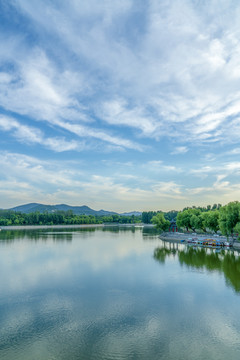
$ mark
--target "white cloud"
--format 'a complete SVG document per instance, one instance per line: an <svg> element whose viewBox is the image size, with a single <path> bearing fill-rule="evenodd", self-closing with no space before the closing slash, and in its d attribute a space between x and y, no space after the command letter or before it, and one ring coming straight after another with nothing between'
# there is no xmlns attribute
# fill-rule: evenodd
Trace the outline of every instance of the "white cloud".
<svg viewBox="0 0 240 360"><path fill-rule="evenodd" d="M225 168L227 172L235 172L235 171L239 172L240 170L240 162L228 162L230 163L226 163L224 167Z"/></svg>
<svg viewBox="0 0 240 360"><path fill-rule="evenodd" d="M0 116L0 127L4 131L11 131L11 135L18 139L21 142L28 144L39 144L48 148L54 151L59 152L71 150L80 150L84 146L77 142L73 140L67 141L63 138L45 138L43 133L40 129L21 124L20 122L10 117L6 116Z"/></svg>
<svg viewBox="0 0 240 360"><path fill-rule="evenodd" d="M12 73L12 82L6 73L1 75L8 88L4 87L0 98L1 104L8 109L40 119L44 119L57 126L55 121L59 119L70 121L93 121L88 114L89 107L83 99L84 95L94 96L94 109L97 115L111 126L122 126L137 129L144 137L153 137L158 140L160 136L179 137L183 132L185 142L236 141L240 132L240 128L233 118L239 114L239 94L236 79L240 49L238 19L239 7L234 12L227 8L225 15L225 23L219 23L218 18L211 18L211 27L208 18L211 4L196 6L184 0L180 5L176 2L172 3L151 1L147 2L143 21L145 26L141 31L136 21L137 38L137 46L134 47L124 30L124 26L120 27L120 33L116 32L116 24L127 22L129 17L134 15L131 1L125 1L120 4L105 2L99 6L98 2L92 0L90 5L77 4L71 0L66 7L63 3L57 7L52 3L19 1L16 5L17 10L23 12L32 22L33 26L38 22L40 35L46 32L51 37L53 33L58 46L65 52L64 61L71 60L63 65L63 71L55 56L48 57L45 50L39 47L28 52L28 59L20 52L19 59L14 59L13 52L24 40L19 38L8 51L10 60L18 67L17 73L20 86L16 86L16 74ZM106 79L104 84L91 74L100 72ZM109 142L110 136L102 130L104 142ZM89 66L82 66L81 59L86 59ZM72 54L76 55L76 62L72 63ZM229 139L223 137L228 129ZM56 57L57 48L53 47L53 53ZM102 101L101 91L107 100ZM234 105L229 104L231 99L235 101ZM90 130L87 137L92 137Z"/></svg>
<svg viewBox="0 0 240 360"><path fill-rule="evenodd" d="M192 187L181 184L173 180L163 181L156 181L146 175L139 177L136 172L136 168L132 168L132 174L125 173L120 176L116 173L110 176L100 175L100 172L94 175L90 175L88 171L82 171L65 161L43 161L36 158L19 154L5 153L0 155L0 164L2 171L2 176L0 181L2 208L5 201L10 202L12 206L26 202L54 203L65 202L74 205L88 204L91 208L119 211L131 210L158 209L169 210L173 208L181 209L185 206L191 205L195 203L204 205L216 202L216 198L221 199L217 202L225 203L234 200L240 196L240 184L231 182L228 176L233 171L239 171L240 164L230 164L229 169L229 173L223 173L216 174L211 168L214 179L210 185L198 186L193 182Z"/></svg>
<svg viewBox="0 0 240 360"><path fill-rule="evenodd" d="M201 167L200 165L199 168L190 170L190 174L199 175L204 174L208 174L208 175L212 174L218 176L223 176L225 177L233 174L238 175L240 170L240 162L233 162L229 161L231 162L223 162L220 164L211 165Z"/></svg>
<svg viewBox="0 0 240 360"><path fill-rule="evenodd" d="M142 134L146 136L155 137L159 136L160 129L160 125L153 117L146 113L144 109L140 107L136 107L130 110L124 100L113 100L110 102L104 103L101 111L98 115L102 117L100 118L112 125L124 126L136 128L137 130L141 130Z"/></svg>
<svg viewBox="0 0 240 360"><path fill-rule="evenodd" d="M79 170L74 172L73 170L68 168L66 162L64 167L62 162L46 161L40 160L34 157L22 154L5 152L0 155L0 163L2 171L2 179L7 179L3 181L8 181L12 184L12 181L28 183L35 187L39 186L41 183L40 190L45 188L46 184L56 186L64 186L80 184L78 180L73 180L76 173L79 177L81 173Z"/></svg>
<svg viewBox="0 0 240 360"><path fill-rule="evenodd" d="M104 0L100 5L98 0L81 3L71 0L67 4L34 0L30 2L21 0L11 2L10 11L15 7L15 19L21 18L23 26L16 31L13 25L2 29L0 55L0 106L4 114L0 118L0 129L7 136L15 137L22 152L26 151L26 144L37 150L38 145L45 147L48 158L58 158L60 151L85 151L84 156L88 165L88 181L75 172L78 165L66 165L69 171L64 173L58 163L59 180L55 180L51 170L52 162L31 161L18 157L13 169L8 169L13 181L26 182L22 172L26 171L35 187L38 177L52 186L48 199L57 199L61 195L67 199L67 193L74 202L76 189L81 193L86 192L84 199L100 204L100 199L108 200L109 188L117 193L110 198L115 201L131 201L135 204L153 202L155 209L159 200L169 207L171 199L184 203L188 190L200 194L203 189L214 189L227 198L227 186L232 194L240 169L238 162L229 160L230 156L239 153L240 120L239 64L240 48L239 5L221 1L216 7L216 2L163 1L149 0L136 7L133 1L125 0L120 2ZM118 168L119 163L133 163L131 171L126 173ZM107 186L93 176L93 172L100 177L104 175ZM102 162L102 153L112 165L112 172L107 164ZM209 165L206 152L216 159ZM176 164L177 156L168 158L169 154L179 155L180 166ZM47 193L42 187L40 196ZM233 151L225 151L230 144ZM216 181L217 177L222 175L226 177ZM94 161L94 153L99 162Z"/></svg>
<svg viewBox="0 0 240 360"><path fill-rule="evenodd" d="M75 150L80 151L84 149L85 148L84 143L81 143L73 140L69 141L67 141L63 138L47 138L44 142L46 147L47 147L52 150L58 152L68 151Z"/></svg>
<svg viewBox="0 0 240 360"><path fill-rule="evenodd" d="M240 154L240 148L236 148L228 152L230 155L236 155Z"/></svg>
<svg viewBox="0 0 240 360"><path fill-rule="evenodd" d="M171 154L183 154L187 152L188 152L189 149L185 146L178 146L180 147L176 147L174 151L171 152Z"/></svg>
<svg viewBox="0 0 240 360"><path fill-rule="evenodd" d="M10 83L2 84L2 91L0 97L0 103L7 109L30 117L35 120L47 121L52 126L65 129L81 137L98 139L102 142L110 143L115 146L116 151L117 147L134 149L142 151L143 147L135 142L121 137L112 135L110 131L84 126L79 122L91 123L92 119L85 114L84 106L79 103L76 94L84 90L83 82L80 74L67 71L60 75L57 68L47 57L45 53L36 48L29 56L27 64L23 58L22 61L18 60L18 74L11 74L11 79ZM25 132L23 128L18 127L20 136L23 136ZM70 149L78 149L74 142L71 142ZM4 75L10 77L9 73ZM30 131L30 127L25 129Z"/></svg>
<svg viewBox="0 0 240 360"><path fill-rule="evenodd" d="M144 147L137 143L133 141L115 136L114 136L107 132L102 130L78 124L73 124L68 122L60 121L55 121L55 124L79 136L79 137L94 138L100 140L105 141L111 144L122 147L122 148L133 149L141 151L143 151Z"/></svg>
<svg viewBox="0 0 240 360"><path fill-rule="evenodd" d="M153 188L157 195L159 193L162 195L160 196L173 197L176 199L179 198L184 198L184 196L182 194L181 186L172 181L168 182L160 182L154 185Z"/></svg>
<svg viewBox="0 0 240 360"><path fill-rule="evenodd" d="M79 73L68 71L61 72L61 77L57 65L49 59L44 51L38 48L29 49L27 59L24 55L20 54L19 58L14 59L11 53L8 60L14 65L14 69L7 74L10 78L7 84L1 84L1 90L0 101L2 106L9 110L32 117L36 120L45 120L50 121L56 117L66 116L72 120L81 119L81 121L86 121L86 117L83 113L82 109L74 95L76 91L82 91L83 84L82 75Z"/></svg>
<svg viewBox="0 0 240 360"><path fill-rule="evenodd" d="M128 186L120 181L125 180L124 177L104 176L96 174L92 176L77 169L73 171L71 166L67 162L43 161L36 158L19 154L5 153L0 156L0 164L2 171L2 178L0 182L1 187L2 201L7 197L13 199L18 203L22 203L24 198L27 202L34 198L36 202L52 203L64 202L66 198L69 204L82 204L86 203L95 208L100 208L104 207L109 210L124 211L127 207L132 208L136 208L140 210L150 202L154 202L154 207L158 207L158 203L165 199L181 199L183 198L180 186L173 182L156 182L152 181L146 185L145 179L140 179L137 177L127 177L128 180L134 180L134 184ZM113 206L114 202L117 206Z"/></svg>
<svg viewBox="0 0 240 360"><path fill-rule="evenodd" d="M146 163L142 164L142 167L145 168L147 167L149 171L155 171L159 172L161 171L166 172L170 171L171 172L180 172L183 170L179 167L177 167L173 165L167 165L162 162L164 161L158 160L153 160Z"/></svg>
<svg viewBox="0 0 240 360"><path fill-rule="evenodd" d="M205 166L201 167L200 165L197 169L192 169L190 170L190 174L193 174L199 176L199 175L202 176L203 174L207 174L216 172L217 170L215 166L211 166L207 165L209 166Z"/></svg>

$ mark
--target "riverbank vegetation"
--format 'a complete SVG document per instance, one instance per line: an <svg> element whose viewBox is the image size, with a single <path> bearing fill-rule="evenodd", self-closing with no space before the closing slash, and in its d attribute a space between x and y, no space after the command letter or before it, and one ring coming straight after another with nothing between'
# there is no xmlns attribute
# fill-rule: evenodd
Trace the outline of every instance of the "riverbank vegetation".
<svg viewBox="0 0 240 360"><path fill-rule="evenodd" d="M162 231L166 231L168 230L170 225L170 221L165 218L164 214L159 212L154 216L152 217L151 221L156 227L156 228L162 232Z"/></svg>
<svg viewBox="0 0 240 360"><path fill-rule="evenodd" d="M240 233L240 202L235 201L223 206L220 204L209 205L206 207L196 207L196 206L185 208L181 211L177 211L173 210L168 212L154 211L143 212L141 216L132 215L128 216L115 214L106 216L82 215L75 215L72 210L65 211L43 212L38 212L29 213L17 212L10 210L0 210L0 226L23 225L68 225L91 224L130 224L139 223L152 224L156 225L157 229L161 231L167 231L172 220L175 220L178 228L187 231L199 231L204 233L211 231L216 233L219 231L228 237L234 233Z"/></svg>
<svg viewBox="0 0 240 360"><path fill-rule="evenodd" d="M220 204L215 204L212 206L208 205L207 207L198 207L194 206L185 208L181 211L177 212L172 211L167 213L159 212L155 213L153 212L143 213L144 217L154 224L159 231L164 231L168 230L171 220L175 220L178 229L181 229L188 232L190 230L194 232L198 231L203 233L212 232L217 233L219 232L227 237L240 234L240 202L235 201L223 206Z"/></svg>
<svg viewBox="0 0 240 360"><path fill-rule="evenodd" d="M44 212L45 213L35 212L27 214L20 212L16 212L9 210L0 210L0 226L23 225L70 225L91 224L114 223L125 224L138 223L142 221L141 216L137 216L133 215L129 216L122 216L117 214L105 216L81 215L76 215L71 211L57 211L52 213Z"/></svg>
<svg viewBox="0 0 240 360"><path fill-rule="evenodd" d="M225 206L217 205L212 208L206 209L198 208L194 207L185 209L177 213L176 223L178 227L186 230L187 232L190 229L195 232L197 230L204 232L211 231L215 233L219 231L224 235L228 237L233 235L234 233L237 234L240 232L240 202L235 201L229 203Z"/></svg>
<svg viewBox="0 0 240 360"><path fill-rule="evenodd" d="M172 219L176 219L178 212L179 211L173 210L167 212L157 211L146 211L142 212L142 222L145 224L151 224L152 222L152 218L157 215L157 214L162 213L164 214L164 218L167 220L171 221Z"/></svg>

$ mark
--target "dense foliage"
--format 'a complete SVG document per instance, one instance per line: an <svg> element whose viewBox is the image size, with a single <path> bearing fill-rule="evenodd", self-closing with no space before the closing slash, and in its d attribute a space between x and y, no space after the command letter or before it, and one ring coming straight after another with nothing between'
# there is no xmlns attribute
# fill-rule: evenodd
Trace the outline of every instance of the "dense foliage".
<svg viewBox="0 0 240 360"><path fill-rule="evenodd" d="M170 225L170 221L165 219L164 214L160 212L156 214L158 215L153 216L151 220L151 221L155 226L156 224L156 228L161 231L166 231L168 230Z"/></svg>
<svg viewBox="0 0 240 360"><path fill-rule="evenodd" d="M21 212L17 212L10 210L0 210L0 226L19 225L67 225L113 223L122 224L130 224L143 222L143 223L156 225L157 229L163 231L168 230L171 220L175 218L178 229L190 230L194 231L199 230L204 232L211 231L216 233L220 230L223 235L229 236L235 233L240 233L240 202L236 201L223 206L220 204L209 205L206 207L188 207L178 212L173 210L168 212L155 211L143 212L141 216L125 216L116 214L104 216L84 215L75 215L71 210L67 211L39 212L35 212L26 214Z"/></svg>
<svg viewBox="0 0 240 360"><path fill-rule="evenodd" d="M187 230L191 229L193 231L200 230L204 232L208 231L212 231L216 233L220 230L223 235L229 236L235 233L240 233L240 202L236 201L235 202L231 202L224 206L222 206L219 204L212 207L208 206L207 208L199 208L194 207L190 208L186 208L182 211L178 213L177 218L177 224L178 228L182 228Z"/></svg>
<svg viewBox="0 0 240 360"><path fill-rule="evenodd" d="M146 224L151 224L153 217L162 212L151 211L142 213L142 216L137 216L133 215L129 216L115 214L111 215L100 216L88 215L78 215L74 214L71 210L65 211L55 211L47 212L49 211L41 212L37 211L27 214L22 212L18 212L10 210L0 210L0 226L21 225L53 225L64 224L68 225L85 224L117 223L121 224L125 224L138 223L142 222ZM170 220L175 219L177 215L177 211L173 210L174 211L165 212L164 216L166 220Z"/></svg>
<svg viewBox="0 0 240 360"><path fill-rule="evenodd" d="M168 212L156 211L150 211L146 212L146 211L142 213L142 222L146 224L151 224L152 222L152 218L158 214L159 213L163 213L166 220L172 221L170 220L175 219L176 219L178 212L179 211L173 210L172 210Z"/></svg>
<svg viewBox="0 0 240 360"><path fill-rule="evenodd" d="M21 225L65 225L88 224L115 223L125 224L128 223L134 223L141 222L141 216L122 216L118 215L104 216L82 215L74 215L72 211L58 211L50 213L46 212L42 213L38 212L29 213L29 214L7 210L0 210L0 226Z"/></svg>

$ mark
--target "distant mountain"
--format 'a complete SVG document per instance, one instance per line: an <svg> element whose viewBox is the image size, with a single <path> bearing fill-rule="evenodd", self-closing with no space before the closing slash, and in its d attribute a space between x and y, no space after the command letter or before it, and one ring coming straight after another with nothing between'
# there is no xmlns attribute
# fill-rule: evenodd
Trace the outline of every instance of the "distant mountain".
<svg viewBox="0 0 240 360"><path fill-rule="evenodd" d="M130 212L125 212L120 214L120 215L125 216L133 216L131 215L137 216L141 216L142 214L142 212L134 211Z"/></svg>
<svg viewBox="0 0 240 360"><path fill-rule="evenodd" d="M14 207L8 210L17 211L15 212L30 213L35 212L37 211L41 213L46 212L52 213L58 211L66 211L71 210L74 214L79 215L93 215L100 216L118 214L115 212L113 212L102 210L97 211L92 209L85 205L83 206L70 206L65 204L53 205L47 205L36 203L31 203L27 204Z"/></svg>
<svg viewBox="0 0 240 360"><path fill-rule="evenodd" d="M8 209L14 211L19 211L24 213L28 213L33 212L35 211L36 207L41 206L41 204L35 203L30 203L28 204L22 205L12 208Z"/></svg>

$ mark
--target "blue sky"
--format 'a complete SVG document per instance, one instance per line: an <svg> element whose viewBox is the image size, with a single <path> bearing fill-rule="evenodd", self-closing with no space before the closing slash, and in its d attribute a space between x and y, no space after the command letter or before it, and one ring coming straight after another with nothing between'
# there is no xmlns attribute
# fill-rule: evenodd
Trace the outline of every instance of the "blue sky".
<svg viewBox="0 0 240 360"><path fill-rule="evenodd" d="M224 204L240 198L240 7L239 1L155 0L87 0L50 1L38 0L1 0L0 8L0 208L7 208L29 202L38 202L48 204L66 203L72 205L87 205L93 208L118 211L181 209L185 206L220 203Z"/></svg>

